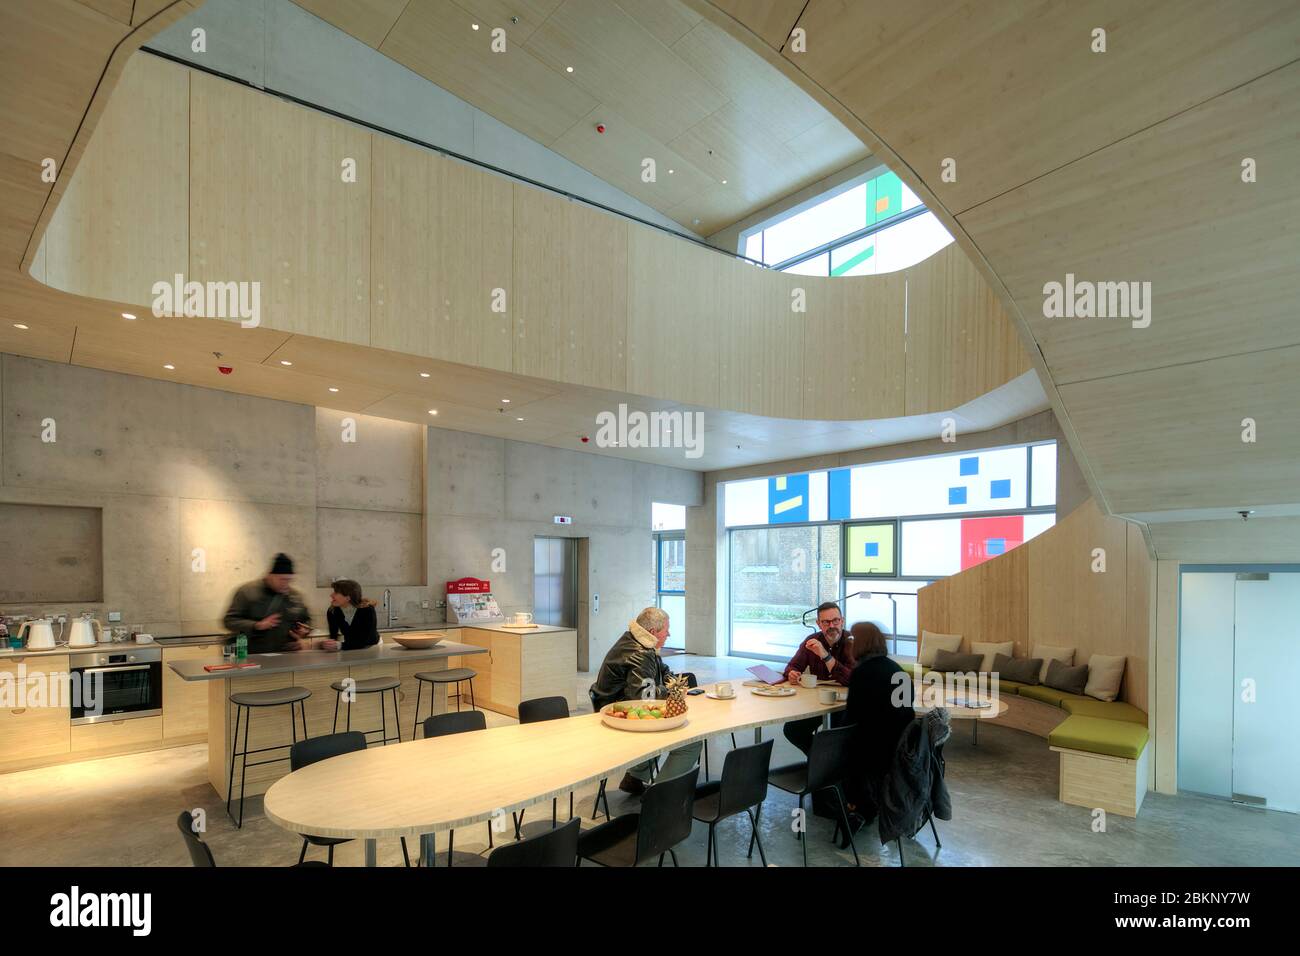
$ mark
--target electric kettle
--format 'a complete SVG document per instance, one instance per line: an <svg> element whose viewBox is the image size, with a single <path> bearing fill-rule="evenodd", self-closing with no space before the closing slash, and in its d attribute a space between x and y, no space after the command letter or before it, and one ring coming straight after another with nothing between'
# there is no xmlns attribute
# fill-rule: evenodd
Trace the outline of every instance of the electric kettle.
<svg viewBox="0 0 1300 956"><path fill-rule="evenodd" d="M20 626L19 633L20 641L26 634L26 645L28 650L50 650L56 648L56 640L53 630L53 621L48 618L28 620ZM60 628L59 639L61 639L63 629L61 624Z"/></svg>
<svg viewBox="0 0 1300 956"><path fill-rule="evenodd" d="M68 647L91 647L103 640L102 633L102 625L90 613L86 613L80 618L70 623Z"/></svg>

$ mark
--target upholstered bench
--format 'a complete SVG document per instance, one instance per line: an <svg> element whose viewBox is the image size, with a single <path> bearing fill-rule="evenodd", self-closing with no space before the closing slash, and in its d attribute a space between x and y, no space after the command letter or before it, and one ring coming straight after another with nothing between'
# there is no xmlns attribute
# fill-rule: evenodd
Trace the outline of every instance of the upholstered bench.
<svg viewBox="0 0 1300 956"><path fill-rule="evenodd" d="M1064 720L1048 737L1050 748L1060 754L1059 800L1068 804L1092 808L1100 808L1126 816L1136 817L1145 796L1148 777L1148 731L1145 725L1124 719L1113 719L1075 714Z"/></svg>
<svg viewBox="0 0 1300 956"><path fill-rule="evenodd" d="M1137 816L1146 792L1148 772L1148 716L1143 710L1123 701L1105 702L1089 696L1073 694L1042 685L995 679L998 695L1010 705L1006 714L989 722L1046 737L1052 750L1061 754L1058 799L1068 804L1101 809L1127 816ZM917 681L931 669L913 662L899 664Z"/></svg>

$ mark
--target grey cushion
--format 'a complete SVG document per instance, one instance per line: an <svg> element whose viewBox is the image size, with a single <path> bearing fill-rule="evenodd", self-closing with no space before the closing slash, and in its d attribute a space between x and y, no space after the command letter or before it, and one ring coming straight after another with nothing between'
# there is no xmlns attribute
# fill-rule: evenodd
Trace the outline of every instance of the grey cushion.
<svg viewBox="0 0 1300 956"><path fill-rule="evenodd" d="M1017 659L1003 654L996 654L994 661L994 671L998 673L1001 679L1010 680L1032 685L1039 683L1039 675L1043 661L1038 658Z"/></svg>
<svg viewBox="0 0 1300 956"><path fill-rule="evenodd" d="M982 666L983 660L983 654L964 654L943 650L938 650L930 669L943 672L978 672Z"/></svg>
<svg viewBox="0 0 1300 956"><path fill-rule="evenodd" d="M1048 669L1044 685L1071 694L1082 695L1087 683L1089 669L1086 664L1069 666L1056 659L1048 661Z"/></svg>
<svg viewBox="0 0 1300 956"><path fill-rule="evenodd" d="M439 671L418 672L414 675L417 680L439 683L447 683L470 679L476 676L476 671L469 668L455 668Z"/></svg>
<svg viewBox="0 0 1300 956"><path fill-rule="evenodd" d="M397 676L381 676L367 679L355 680L354 685L355 692L359 694L380 692L394 689L400 687L401 681ZM347 689L342 679L332 683L330 688L341 692Z"/></svg>
<svg viewBox="0 0 1300 956"><path fill-rule="evenodd" d="M252 707L271 706L281 705L304 700L311 696L311 690L301 687L292 686L265 691L235 693L230 695L230 701L235 704Z"/></svg>

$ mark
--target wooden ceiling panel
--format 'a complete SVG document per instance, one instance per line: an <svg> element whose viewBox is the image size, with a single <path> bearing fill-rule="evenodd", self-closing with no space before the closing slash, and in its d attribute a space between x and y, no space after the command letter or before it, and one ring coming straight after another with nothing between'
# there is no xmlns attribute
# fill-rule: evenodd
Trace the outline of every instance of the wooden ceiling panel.
<svg viewBox="0 0 1300 956"><path fill-rule="evenodd" d="M510 42L508 29L505 52L493 53L490 29L471 30L472 17L450 0L412 0L380 48L380 52L542 144L551 143L596 107L598 100L573 82L570 77L543 64L520 42Z"/></svg>
<svg viewBox="0 0 1300 956"><path fill-rule="evenodd" d="M610 0L565 0L527 43L527 48L556 71L557 75L569 75L574 83L601 102L632 118L649 134L662 141L671 140L724 105L725 97ZM573 66L573 75L564 71Z"/></svg>
<svg viewBox="0 0 1300 956"><path fill-rule="evenodd" d="M1061 384L1204 359L1222 354L1300 344L1297 264L1300 260L1300 135L1300 66L1299 62L1206 103L959 216L1016 299L1044 353L1056 381ZM1135 328L1128 319L1044 318L1044 284L1064 283L1068 272L1083 281L1150 282L1151 325ZM1242 182L1242 162L1246 156L1256 161L1257 182Z"/></svg>
<svg viewBox="0 0 1300 956"><path fill-rule="evenodd" d="M713 0L713 5L742 22L769 46L781 51L808 0Z"/></svg>
<svg viewBox="0 0 1300 956"><path fill-rule="evenodd" d="M525 43L559 5L562 0L454 0L469 16L470 22L478 22L481 30L489 30L500 27L506 31L508 43ZM411 2L426 3L431 0L411 0ZM512 18L517 18L518 22L512 22Z"/></svg>
<svg viewBox="0 0 1300 956"><path fill-rule="evenodd" d="M1219 0L1094 0L1074 3L978 4L811 0L798 22L807 32L809 53L784 55L880 136L932 188L948 210L959 213L1296 59L1300 6L1290 0L1265 0L1244 4L1225 4ZM949 156L957 161L956 182L940 180L940 163ZM1106 28L1106 53L1092 52L1092 30ZM749 24L755 17L742 11L734 14Z"/></svg>
<svg viewBox="0 0 1300 956"><path fill-rule="evenodd" d="M614 0L620 7L658 41L666 46L671 47L703 20L701 15L675 0L658 0L651 2L644 0Z"/></svg>
<svg viewBox="0 0 1300 956"><path fill-rule="evenodd" d="M395 24L410 0L292 0L296 5L355 37L370 47L378 49L386 36Z"/></svg>

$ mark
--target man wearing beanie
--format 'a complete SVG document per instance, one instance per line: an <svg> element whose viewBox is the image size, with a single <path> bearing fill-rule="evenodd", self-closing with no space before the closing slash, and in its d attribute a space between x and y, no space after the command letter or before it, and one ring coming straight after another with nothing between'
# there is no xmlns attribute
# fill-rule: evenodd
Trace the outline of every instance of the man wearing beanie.
<svg viewBox="0 0 1300 956"><path fill-rule="evenodd" d="M300 650L304 646L302 641L311 631L311 618L302 595L292 587L294 570L291 558L282 552L275 556L270 570L264 577L241 586L235 593L224 619L225 626L233 634L244 633L248 638L248 653L265 653Z"/></svg>

